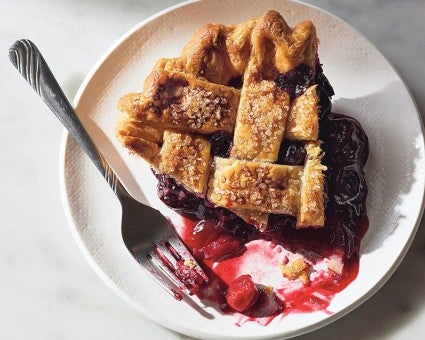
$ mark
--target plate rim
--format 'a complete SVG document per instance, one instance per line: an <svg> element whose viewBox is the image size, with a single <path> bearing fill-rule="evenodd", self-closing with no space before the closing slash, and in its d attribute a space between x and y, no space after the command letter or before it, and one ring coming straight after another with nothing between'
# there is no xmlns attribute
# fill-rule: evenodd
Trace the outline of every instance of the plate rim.
<svg viewBox="0 0 425 340"><path fill-rule="evenodd" d="M65 178L66 160L66 151L69 146L69 141L71 137L65 128L61 138L59 156L59 180L61 199L67 221L73 237L83 255L91 267L99 277L116 295L148 319L164 327L189 336L199 336L193 329L182 327L177 323L171 324L152 318L147 311L125 294L101 268L95 260L86 246L79 232L71 210L71 205L69 200ZM395 272L405 257L416 235L424 213L425 205L425 182L423 180L421 205L411 232L407 241L388 271L375 284L371 289L354 302L334 314L300 329L289 332L264 335L263 339L272 338L283 335L288 338L308 333L328 325L351 312L372 297L378 290L382 288ZM178 8L188 6L194 3L201 2L203 0L189 0L184 2L168 7L143 20L129 29L114 42L101 56L86 75L73 100L74 107L77 105L90 82L100 67L115 49L125 40L134 33L150 22ZM410 89L399 72L394 66L381 52L376 46L359 31L348 23L335 15L319 7L296 0L286 0L284 1L300 4L328 14L353 31L373 47L392 69L396 73L405 89L413 106L420 125L421 135L421 143L425 146L425 131L423 122L416 102ZM234 339L240 339L240 336L229 335L225 338ZM259 339L258 336L243 336L247 339ZM207 338L216 338L209 334L200 334Z"/></svg>

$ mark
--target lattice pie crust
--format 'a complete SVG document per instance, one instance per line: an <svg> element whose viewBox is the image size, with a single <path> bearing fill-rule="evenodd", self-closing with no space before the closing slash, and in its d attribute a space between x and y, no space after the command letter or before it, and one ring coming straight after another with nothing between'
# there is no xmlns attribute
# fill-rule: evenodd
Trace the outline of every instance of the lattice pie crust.
<svg viewBox="0 0 425 340"><path fill-rule="evenodd" d="M269 214L288 214L297 217L297 227L324 226L323 172L326 168L320 163L323 156L318 139L319 125L318 115L319 97L316 85L311 86L301 95L292 99L275 81L278 76L301 64L305 64L314 69L316 64L318 40L314 25L308 20L291 29L277 11L268 11L261 17L251 19L238 25L207 24L197 31L183 50L179 58L159 60L145 82L142 93L130 93L121 98L118 105L122 114L118 121L116 132L118 139L124 146L150 163L153 168L172 177L191 191L206 198L216 205L227 208L261 229L265 227ZM281 144L284 139L305 141L306 161L303 166L295 166L276 164ZM225 131L233 134L233 144L229 158L212 157L208 135L220 131ZM238 89L227 84L237 77L242 77L242 88Z"/></svg>

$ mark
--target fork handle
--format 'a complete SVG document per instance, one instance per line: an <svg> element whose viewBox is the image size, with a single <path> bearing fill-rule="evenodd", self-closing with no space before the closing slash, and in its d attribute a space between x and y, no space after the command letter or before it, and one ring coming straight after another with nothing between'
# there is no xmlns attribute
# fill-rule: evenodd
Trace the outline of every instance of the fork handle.
<svg viewBox="0 0 425 340"><path fill-rule="evenodd" d="M15 42L9 49L9 59L19 72L56 116L73 137L80 145L104 177L117 196L121 198L129 195L105 159L97 149L92 139L82 124L76 113L66 97L41 54L35 44L26 39L22 39Z"/></svg>

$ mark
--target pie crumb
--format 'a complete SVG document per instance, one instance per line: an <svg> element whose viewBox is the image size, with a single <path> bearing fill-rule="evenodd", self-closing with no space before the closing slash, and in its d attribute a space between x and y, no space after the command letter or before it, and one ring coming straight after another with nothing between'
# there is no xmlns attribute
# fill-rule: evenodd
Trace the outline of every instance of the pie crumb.
<svg viewBox="0 0 425 340"><path fill-rule="evenodd" d="M287 264L283 264L282 263L281 268L283 275L283 276L292 281L293 280L299 279L304 285L308 284L310 281L309 275L310 273L310 266L301 258L299 258Z"/></svg>

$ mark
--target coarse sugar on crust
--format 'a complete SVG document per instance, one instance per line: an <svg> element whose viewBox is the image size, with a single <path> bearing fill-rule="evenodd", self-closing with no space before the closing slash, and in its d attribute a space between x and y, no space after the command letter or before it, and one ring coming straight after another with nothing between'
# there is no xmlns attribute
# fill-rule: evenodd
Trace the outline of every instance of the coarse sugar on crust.
<svg viewBox="0 0 425 340"><path fill-rule="evenodd" d="M231 156L235 158L274 162L277 160L280 146L285 132L287 117L290 106L290 99L288 94L282 90L278 89L275 81L262 80L260 81L254 81L243 87L238 112Z"/></svg>
<svg viewBox="0 0 425 340"><path fill-rule="evenodd" d="M293 215L297 213L299 198L300 178L302 174L302 166L291 166L227 158L216 157L214 160L214 171L209 183L208 197L214 204L232 209L240 209L265 212L270 213L281 213Z"/></svg>
<svg viewBox="0 0 425 340"><path fill-rule="evenodd" d="M130 93L119 100L119 109L127 114L129 118L137 120L150 126L162 129L177 129L202 133L210 133L218 131L233 131L239 98L239 90L226 86L202 81L187 73L168 71L154 71L150 76L150 85L144 93Z"/></svg>
<svg viewBox="0 0 425 340"><path fill-rule="evenodd" d="M201 193L205 190L210 171L211 154L209 141L199 135L169 131L164 131L164 141L159 156L159 164L158 168L161 172L171 176L196 193Z"/></svg>
<svg viewBox="0 0 425 340"><path fill-rule="evenodd" d="M323 195L324 185L323 172L327 169L321 162L322 157L324 155L320 147L319 143L313 142L308 142L306 145L306 149L307 155L301 180L300 195L300 205L297 216L297 227L303 228L304 227L317 226L319 227L324 225L324 202Z"/></svg>
<svg viewBox="0 0 425 340"><path fill-rule="evenodd" d="M314 141L318 140L319 128L318 107L319 103L319 97L317 91L317 85L315 85L310 87L300 96L294 99L291 106L288 117L287 124L286 138L293 140L310 140Z"/></svg>

